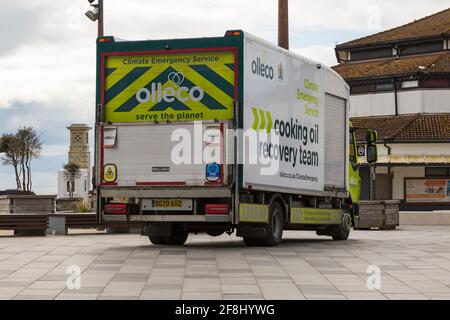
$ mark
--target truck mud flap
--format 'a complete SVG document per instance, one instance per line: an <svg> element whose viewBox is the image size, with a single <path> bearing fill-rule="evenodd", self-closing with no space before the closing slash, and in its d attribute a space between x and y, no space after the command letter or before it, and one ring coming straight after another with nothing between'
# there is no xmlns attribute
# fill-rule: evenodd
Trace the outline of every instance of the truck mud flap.
<svg viewBox="0 0 450 320"><path fill-rule="evenodd" d="M245 204L240 204L239 209L239 220L240 224L245 222L245 224L249 223L268 224L269 222L269 205Z"/></svg>
<svg viewBox="0 0 450 320"><path fill-rule="evenodd" d="M237 231L237 236L240 237L261 238L267 238L268 230L269 227L268 224L245 223L244 223L240 223L238 226Z"/></svg>
<svg viewBox="0 0 450 320"><path fill-rule="evenodd" d="M290 215L290 224L297 225L338 225L342 223L343 211L338 209L326 209L304 208L291 208Z"/></svg>
<svg viewBox="0 0 450 320"><path fill-rule="evenodd" d="M237 230L237 236L241 236L255 238L263 238L267 237L269 218L269 205L247 204L240 204L239 209L239 224Z"/></svg>

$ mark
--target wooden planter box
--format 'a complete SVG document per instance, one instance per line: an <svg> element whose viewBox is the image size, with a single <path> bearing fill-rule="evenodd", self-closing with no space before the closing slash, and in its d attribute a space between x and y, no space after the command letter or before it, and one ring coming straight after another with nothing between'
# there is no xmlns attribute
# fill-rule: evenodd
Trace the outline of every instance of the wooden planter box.
<svg viewBox="0 0 450 320"><path fill-rule="evenodd" d="M356 230L377 228L378 229L394 229L399 226L399 207L400 201L361 201L359 204L359 219L355 227Z"/></svg>
<svg viewBox="0 0 450 320"><path fill-rule="evenodd" d="M55 202L56 196L36 196L14 195L4 195L0 197L0 214L49 214L55 212Z"/></svg>

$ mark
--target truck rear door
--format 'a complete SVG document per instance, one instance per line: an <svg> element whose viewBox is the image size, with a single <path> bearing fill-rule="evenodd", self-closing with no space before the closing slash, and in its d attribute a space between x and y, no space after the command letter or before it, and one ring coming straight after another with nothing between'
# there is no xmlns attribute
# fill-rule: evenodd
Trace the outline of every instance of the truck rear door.
<svg viewBox="0 0 450 320"><path fill-rule="evenodd" d="M227 155L227 142L224 134L228 128L233 126L234 106L237 98L236 79L236 59L237 51L232 48L201 49L127 52L110 52L102 54L102 85L103 125L100 129L100 175L99 180L103 186L135 187L140 186L210 186L227 184L227 167L222 164Z"/></svg>

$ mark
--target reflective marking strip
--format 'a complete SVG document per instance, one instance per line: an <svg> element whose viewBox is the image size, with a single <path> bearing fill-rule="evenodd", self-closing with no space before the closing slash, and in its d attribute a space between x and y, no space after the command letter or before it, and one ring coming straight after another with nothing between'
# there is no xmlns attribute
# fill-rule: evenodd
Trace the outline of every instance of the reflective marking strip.
<svg viewBox="0 0 450 320"><path fill-rule="evenodd" d="M259 223L268 223L269 221L269 207L265 205L247 204L240 204L239 211L240 222Z"/></svg>
<svg viewBox="0 0 450 320"><path fill-rule="evenodd" d="M290 223L293 224L298 224L321 225L337 225L342 223L343 214L342 210L330 209L325 209L303 208L291 208Z"/></svg>

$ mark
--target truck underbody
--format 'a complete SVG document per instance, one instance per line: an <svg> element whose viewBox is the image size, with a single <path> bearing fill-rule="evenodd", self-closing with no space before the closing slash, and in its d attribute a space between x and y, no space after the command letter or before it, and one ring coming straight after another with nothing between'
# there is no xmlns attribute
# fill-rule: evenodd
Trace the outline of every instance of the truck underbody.
<svg viewBox="0 0 450 320"><path fill-rule="evenodd" d="M142 223L142 235L149 236L153 244L168 244L183 245L189 233L206 233L211 236L219 236L225 233L232 234L235 230L237 235L243 237L247 245L278 245L281 241L283 230L292 230L317 231L318 235L330 236L337 240L347 240L350 231L352 222L352 207L345 198L332 197L298 196L288 194L253 191L248 191L240 194L236 210L234 205L233 190L226 188L152 188L143 189L109 189L102 190L102 206L104 210L103 219L111 221L136 222ZM178 206L181 199L192 203L192 209L184 211L182 209L174 211L169 209L147 210L145 204L157 201L163 201L170 205ZM115 202L120 198L120 203Z"/></svg>

